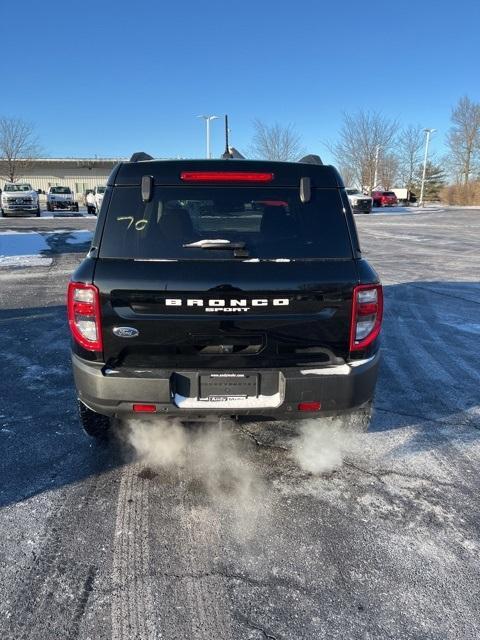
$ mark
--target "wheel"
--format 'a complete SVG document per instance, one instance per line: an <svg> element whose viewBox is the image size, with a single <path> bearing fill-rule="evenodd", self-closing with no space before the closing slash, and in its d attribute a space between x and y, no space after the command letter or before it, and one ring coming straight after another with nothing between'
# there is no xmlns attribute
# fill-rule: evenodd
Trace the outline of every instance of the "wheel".
<svg viewBox="0 0 480 640"><path fill-rule="evenodd" d="M36 214L35 213L36 217L40 217L41 213L40 205L37 209Z"/></svg>
<svg viewBox="0 0 480 640"><path fill-rule="evenodd" d="M7 216L6 212L2 209L0 211L2 216L4 217L8 217Z"/></svg>
<svg viewBox="0 0 480 640"><path fill-rule="evenodd" d="M74 206L73 211L75 212L79 212L79 207L78 203Z"/></svg>
<svg viewBox="0 0 480 640"><path fill-rule="evenodd" d="M107 416L95 412L90 409L79 400L78 401L78 405L80 421L84 431L89 436L100 440L108 438L109 431L111 424L111 419Z"/></svg>

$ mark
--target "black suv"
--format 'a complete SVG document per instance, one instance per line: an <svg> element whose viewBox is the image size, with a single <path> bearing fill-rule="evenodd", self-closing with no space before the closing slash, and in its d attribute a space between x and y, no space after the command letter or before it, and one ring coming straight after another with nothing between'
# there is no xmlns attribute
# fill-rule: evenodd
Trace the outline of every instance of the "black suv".
<svg viewBox="0 0 480 640"><path fill-rule="evenodd" d="M213 415L258 415L284 419L343 414L359 417L364 428L377 377L383 301L378 275L361 255L355 224L342 180L334 167L311 162L312 156L297 163L239 160L130 161L119 164L111 173L90 251L74 274L68 288L68 314L72 338L72 361L83 426L90 436L104 436L112 418L153 414L194 420Z"/></svg>

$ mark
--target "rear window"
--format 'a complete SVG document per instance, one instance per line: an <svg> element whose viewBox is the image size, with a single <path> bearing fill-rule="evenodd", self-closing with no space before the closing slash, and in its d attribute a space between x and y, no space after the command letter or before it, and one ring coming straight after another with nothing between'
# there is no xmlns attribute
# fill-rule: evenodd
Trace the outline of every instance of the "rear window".
<svg viewBox="0 0 480 640"><path fill-rule="evenodd" d="M69 187L52 187L50 191L51 191L52 194L71 194L71 191Z"/></svg>
<svg viewBox="0 0 480 640"><path fill-rule="evenodd" d="M306 204L300 202L298 188L265 188L157 187L152 202L142 203L140 187L116 187L113 192L101 241L100 257L109 258L196 260L221 260L238 259L240 255L224 246L230 244L241 249L242 259L299 259L352 258L350 239L339 191L335 189L313 189L311 201Z"/></svg>

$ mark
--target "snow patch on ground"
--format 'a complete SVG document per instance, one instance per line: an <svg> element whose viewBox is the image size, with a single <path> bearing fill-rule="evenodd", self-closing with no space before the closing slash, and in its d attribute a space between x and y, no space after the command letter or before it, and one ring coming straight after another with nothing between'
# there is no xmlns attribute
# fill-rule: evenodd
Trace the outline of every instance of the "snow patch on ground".
<svg viewBox="0 0 480 640"><path fill-rule="evenodd" d="M45 257L33 255L7 256L0 256L0 267L34 267L41 266L43 267L50 266L53 262L52 258Z"/></svg>

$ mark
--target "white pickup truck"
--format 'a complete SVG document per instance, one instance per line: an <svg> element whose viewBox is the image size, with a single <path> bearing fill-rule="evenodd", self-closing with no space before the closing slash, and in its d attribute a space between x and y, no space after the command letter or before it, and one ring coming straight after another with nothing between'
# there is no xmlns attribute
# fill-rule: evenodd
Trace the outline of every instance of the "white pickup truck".
<svg viewBox="0 0 480 640"><path fill-rule="evenodd" d="M352 209L353 213L364 213L369 214L372 210L373 201L371 197L362 193L361 191L355 188L346 188L346 193Z"/></svg>
<svg viewBox="0 0 480 640"><path fill-rule="evenodd" d="M78 201L75 200L75 196L70 187L64 186L51 186L47 193L47 211L54 211L58 209L78 212L79 208Z"/></svg>
<svg viewBox="0 0 480 640"><path fill-rule="evenodd" d="M1 212L4 217L16 215L32 215L40 216L40 207L38 194L29 183L6 183L1 194Z"/></svg>

